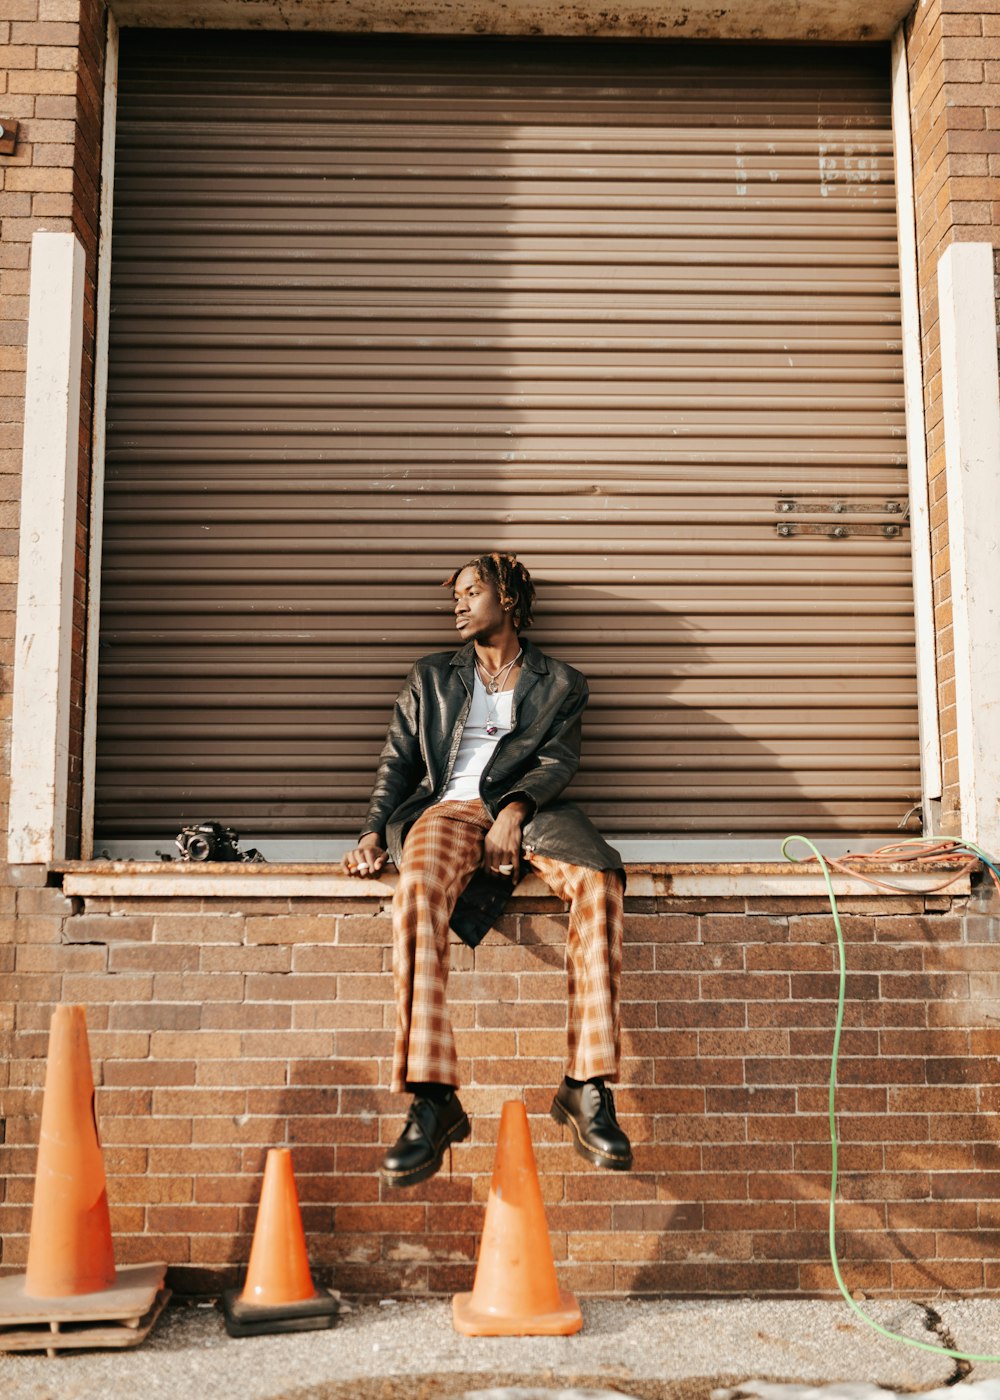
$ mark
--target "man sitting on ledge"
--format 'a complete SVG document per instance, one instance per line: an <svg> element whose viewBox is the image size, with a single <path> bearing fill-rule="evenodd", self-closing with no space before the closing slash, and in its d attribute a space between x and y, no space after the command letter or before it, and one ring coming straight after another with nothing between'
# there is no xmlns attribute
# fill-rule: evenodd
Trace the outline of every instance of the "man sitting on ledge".
<svg viewBox="0 0 1000 1400"><path fill-rule="evenodd" d="M475 558L444 582L454 590L455 626L464 644L458 651L429 655L416 662L399 694L379 764L364 831L343 865L352 876L376 876L391 854L400 874L393 904L393 965L397 1023L391 1088L414 1094L402 1134L385 1156L379 1172L388 1186L410 1186L431 1177L442 1164L445 1148L468 1137L471 1126L456 1094L459 1078L455 1045L445 1002L450 926L473 947L496 921L519 878L530 867L569 908L567 944L568 1007L568 1071L552 1102L552 1117L570 1128L577 1152L597 1166L626 1171L633 1161L628 1139L618 1123L608 1079L617 1079L620 1048L619 996L624 878L620 857L572 802L558 800L579 766L581 716L588 699L587 681L577 670L544 654L521 635L531 626L534 588L527 570L512 554L490 553Z"/></svg>

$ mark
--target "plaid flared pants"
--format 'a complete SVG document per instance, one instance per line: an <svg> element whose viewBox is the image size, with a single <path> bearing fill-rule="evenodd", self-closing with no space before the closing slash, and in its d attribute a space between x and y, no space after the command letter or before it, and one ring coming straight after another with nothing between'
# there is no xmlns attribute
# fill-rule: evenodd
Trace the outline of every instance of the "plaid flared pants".
<svg viewBox="0 0 1000 1400"><path fill-rule="evenodd" d="M441 803L427 810L411 828L404 845L393 909L393 969L396 1000L396 1026L392 1088L402 1092L408 1083L433 1082L459 1086L455 1043L446 1004L446 988L449 966L449 920L459 894L481 862L485 835L493 821L480 800ZM566 959L568 989L567 1074L581 1080L597 1076L616 1079L620 1050L619 992L622 960L623 882L617 870L596 870L528 852L523 860L569 908Z"/></svg>

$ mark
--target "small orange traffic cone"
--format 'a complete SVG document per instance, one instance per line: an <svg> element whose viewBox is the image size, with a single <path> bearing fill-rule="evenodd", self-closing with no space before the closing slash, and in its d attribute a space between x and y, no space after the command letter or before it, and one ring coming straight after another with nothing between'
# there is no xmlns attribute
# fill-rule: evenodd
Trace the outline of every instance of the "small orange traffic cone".
<svg viewBox="0 0 1000 1400"><path fill-rule="evenodd" d="M56 1006L51 1023L28 1256L24 1292L32 1298L55 1298L92 1293L112 1286L116 1279L105 1174L94 1109L94 1089L84 1007Z"/></svg>
<svg viewBox="0 0 1000 1400"><path fill-rule="evenodd" d="M267 1154L261 1196L244 1290L224 1292L222 1302L227 1332L234 1337L316 1329L331 1327L339 1311L339 1300L328 1291L316 1291L311 1275L289 1149L272 1147Z"/></svg>
<svg viewBox="0 0 1000 1400"><path fill-rule="evenodd" d="M0 1351L46 1350L52 1356L57 1350L87 1346L131 1347L140 1343L148 1333L171 1295L164 1286L165 1262L115 1268L105 1173L95 1113L93 1080L84 1007L78 1005L56 1006L51 1023L26 1274L0 1278Z"/></svg>
<svg viewBox="0 0 1000 1400"><path fill-rule="evenodd" d="M570 1335L582 1328L582 1313L573 1295L559 1289L524 1104L512 1100L503 1104L498 1144L473 1292L455 1295L453 1302L454 1329L466 1335Z"/></svg>

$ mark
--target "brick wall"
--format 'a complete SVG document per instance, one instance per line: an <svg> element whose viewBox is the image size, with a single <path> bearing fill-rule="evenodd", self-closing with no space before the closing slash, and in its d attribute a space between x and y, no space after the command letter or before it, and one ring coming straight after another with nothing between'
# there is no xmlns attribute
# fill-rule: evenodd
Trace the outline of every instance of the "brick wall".
<svg viewBox="0 0 1000 1400"><path fill-rule="evenodd" d="M86 254L84 353L81 399L78 538L75 595L69 830L73 854L78 849L81 799L82 722L86 588L86 542L89 514L93 370L105 15L102 0L5 0L0 21L0 114L20 122L16 152L0 158L0 513L0 622L3 640L0 661L9 673L17 572L17 535L24 400L30 245L35 230L75 231ZM10 676L3 688L3 775L9 772ZM6 820L6 782L1 807Z"/></svg>
<svg viewBox="0 0 1000 1400"><path fill-rule="evenodd" d="M906 26L914 150L918 270L923 358L938 668L940 695L944 788L942 807L943 830L957 834L961 828L957 782L957 740L938 319L937 264L946 247L954 241L983 241L1000 248L1000 33L1000 0L929 0L916 6Z"/></svg>
<svg viewBox="0 0 1000 1400"><path fill-rule="evenodd" d="M681 1294L830 1292L826 1229L829 1158L825 1105L837 990L832 922L816 900L631 900L627 918L623 1080L617 1100L637 1153L633 1174L605 1174L580 1162L546 1112L564 1066L564 916L555 900L525 901L475 953L456 943L450 994L474 1135L452 1155L454 1171L409 1192L382 1192L374 1169L400 1127L403 1099L388 1092L391 1021L388 910L362 901L68 901L57 888L17 888L11 993L18 1006L2 1162L9 1176L0 1218L6 1271L24 1266L49 1009L59 999L87 1004L118 1258L169 1260L175 1286L208 1290L231 1280L247 1257L264 1156L269 1145L291 1145L313 1262L341 1288L361 1294L444 1292L470 1287L502 1101L525 1094L561 1277L576 1291ZM976 1292L1000 1287L991 1239L998 1221L995 1110L1000 1104L1000 965L992 923L935 898L845 900L849 980L840 1093L843 1183L840 1240L848 1284L867 1293Z"/></svg>

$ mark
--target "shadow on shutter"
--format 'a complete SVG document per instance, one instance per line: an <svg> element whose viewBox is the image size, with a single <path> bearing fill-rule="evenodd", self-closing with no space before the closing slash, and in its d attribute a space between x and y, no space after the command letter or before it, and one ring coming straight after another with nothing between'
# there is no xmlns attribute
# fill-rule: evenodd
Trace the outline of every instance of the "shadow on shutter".
<svg viewBox="0 0 1000 1400"><path fill-rule="evenodd" d="M353 836L362 814L393 695L414 656L454 645L444 573L489 546L517 550L540 585L536 642L587 672L593 694L576 794L609 837L892 833L919 789L888 66L886 51L406 40L126 31L122 35L98 742L97 843L168 840L186 820L218 816L254 843Z"/></svg>

